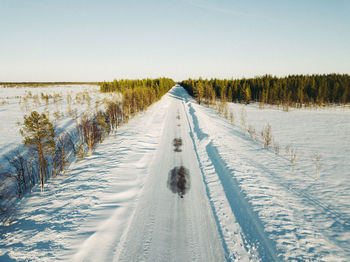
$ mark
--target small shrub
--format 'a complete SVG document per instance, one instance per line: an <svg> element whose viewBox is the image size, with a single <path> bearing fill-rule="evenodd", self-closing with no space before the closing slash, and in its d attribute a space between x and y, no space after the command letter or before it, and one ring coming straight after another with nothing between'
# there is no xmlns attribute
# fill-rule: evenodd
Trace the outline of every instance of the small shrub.
<svg viewBox="0 0 350 262"><path fill-rule="evenodd" d="M228 108L227 103L225 99L221 99L219 104L218 107L218 113L226 118L226 116L228 113Z"/></svg>
<svg viewBox="0 0 350 262"><path fill-rule="evenodd" d="M294 173L295 162L296 164L297 158L297 150L295 148L291 148L290 153L290 159L292 166L292 170Z"/></svg>
<svg viewBox="0 0 350 262"><path fill-rule="evenodd" d="M315 180L317 180L319 176L319 171L320 165L321 155L317 152L314 153L315 163Z"/></svg>
<svg viewBox="0 0 350 262"><path fill-rule="evenodd" d="M227 105L224 109L224 110L223 114L226 119L229 119L229 113Z"/></svg>
<svg viewBox="0 0 350 262"><path fill-rule="evenodd" d="M279 141L274 140L273 143L273 148L276 155L278 155L280 151L280 146L278 142Z"/></svg>
<svg viewBox="0 0 350 262"><path fill-rule="evenodd" d="M98 98L95 102L95 111L98 111L100 103L100 101Z"/></svg>
<svg viewBox="0 0 350 262"><path fill-rule="evenodd" d="M256 131L254 127L250 125L248 127L248 132L251 138L254 140L256 139Z"/></svg>
<svg viewBox="0 0 350 262"><path fill-rule="evenodd" d="M246 112L244 107L242 107L241 112L241 126L243 130L246 128Z"/></svg>
<svg viewBox="0 0 350 262"><path fill-rule="evenodd" d="M36 107L40 106L40 102L39 97L37 94L33 96L33 100L34 104Z"/></svg>
<svg viewBox="0 0 350 262"><path fill-rule="evenodd" d="M47 106L49 103L49 95L47 94L41 93L41 97L42 101L44 101Z"/></svg>
<svg viewBox="0 0 350 262"><path fill-rule="evenodd" d="M290 152L290 145L286 145L285 148L285 156L289 156Z"/></svg>
<svg viewBox="0 0 350 262"><path fill-rule="evenodd" d="M55 111L53 114L53 116L56 122L61 118L61 112L59 111Z"/></svg>
<svg viewBox="0 0 350 262"><path fill-rule="evenodd" d="M91 108L91 98L87 92L86 91L86 95L85 98L87 102L88 106L89 111Z"/></svg>
<svg viewBox="0 0 350 262"><path fill-rule="evenodd" d="M235 122L235 120L234 113L231 111L230 114L230 121L233 126Z"/></svg>
<svg viewBox="0 0 350 262"><path fill-rule="evenodd" d="M77 158L81 160L82 159L86 156L85 148L83 144L79 144L77 147L77 151L76 152Z"/></svg>
<svg viewBox="0 0 350 262"><path fill-rule="evenodd" d="M66 98L67 100L67 108L68 106L67 110L67 114L69 117L72 113L72 97L69 93Z"/></svg>
<svg viewBox="0 0 350 262"><path fill-rule="evenodd" d="M261 134L263 141L264 148L266 148L270 146L272 141L272 132L270 124L266 124L268 125L262 130Z"/></svg>
<svg viewBox="0 0 350 262"><path fill-rule="evenodd" d="M57 104L62 98L61 94L57 93L55 93L54 96L54 104Z"/></svg>

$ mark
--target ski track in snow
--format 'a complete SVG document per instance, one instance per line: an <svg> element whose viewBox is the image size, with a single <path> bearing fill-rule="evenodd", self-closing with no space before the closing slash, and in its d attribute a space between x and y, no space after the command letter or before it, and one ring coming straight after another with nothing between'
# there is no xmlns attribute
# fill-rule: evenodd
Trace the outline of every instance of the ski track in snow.
<svg viewBox="0 0 350 262"><path fill-rule="evenodd" d="M316 195L304 190L290 172L290 163L284 158L276 155L260 146L209 108L198 105L182 88L177 86L144 113L140 114L118 130L116 138L112 136L99 145L92 156L72 164L66 174L59 176L49 183L42 194L38 186L19 203L17 218L10 226L1 226L0 261L54 261L58 260L81 261L302 261L348 261L350 257L348 246L350 242L349 210L340 210ZM181 164L189 170L190 188L182 198L167 187L168 171ZM174 152L173 138L182 138L181 152Z"/></svg>

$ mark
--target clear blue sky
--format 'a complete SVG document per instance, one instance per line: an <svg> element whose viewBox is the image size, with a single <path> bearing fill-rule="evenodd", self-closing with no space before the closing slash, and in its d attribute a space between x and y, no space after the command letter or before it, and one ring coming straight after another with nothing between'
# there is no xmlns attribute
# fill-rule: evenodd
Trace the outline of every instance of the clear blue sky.
<svg viewBox="0 0 350 262"><path fill-rule="evenodd" d="M168 76L177 80L200 77L238 78L261 75L266 73L280 76L292 74L333 73L350 73L350 0L240 0L150 0L146 1L136 0L0 0L0 81L95 81L131 78Z"/></svg>

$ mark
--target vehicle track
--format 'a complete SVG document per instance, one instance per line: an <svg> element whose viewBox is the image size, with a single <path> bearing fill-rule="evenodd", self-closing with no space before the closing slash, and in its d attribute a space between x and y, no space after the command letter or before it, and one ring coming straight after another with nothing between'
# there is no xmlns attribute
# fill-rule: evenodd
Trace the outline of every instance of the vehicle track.
<svg viewBox="0 0 350 262"><path fill-rule="evenodd" d="M156 153L149 170L149 176L139 197L139 202L136 207L131 222L115 252L114 261L225 261L225 254L212 211L207 197L200 170L190 135L190 130L188 124L185 120L182 104L182 100L174 97L169 108L166 127ZM186 186L190 181L191 187L183 191L173 193L167 186L169 171L180 166L187 168L190 180L186 180ZM174 138L181 139L181 150L174 151Z"/></svg>

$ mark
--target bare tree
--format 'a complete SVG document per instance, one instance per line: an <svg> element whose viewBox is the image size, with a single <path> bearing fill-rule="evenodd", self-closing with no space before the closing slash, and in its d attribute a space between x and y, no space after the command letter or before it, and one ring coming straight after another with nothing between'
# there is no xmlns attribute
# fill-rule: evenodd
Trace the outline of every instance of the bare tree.
<svg viewBox="0 0 350 262"><path fill-rule="evenodd" d="M105 135L106 131L108 131L108 127L106 121L105 115L101 113L98 113L90 117L86 114L84 114L80 121L80 125L81 127L84 140L88 148L89 155L92 155L93 150L95 147L97 143L101 143L104 135Z"/></svg>
<svg viewBox="0 0 350 262"><path fill-rule="evenodd" d="M30 188L31 191L36 182L38 178L38 166L36 160L35 162L35 157L33 155L29 155L28 158L28 177Z"/></svg>
<svg viewBox="0 0 350 262"><path fill-rule="evenodd" d="M6 223L11 222L11 218L15 211L14 204L14 202L9 200L13 197L13 187L10 187L7 185L10 179L11 180L13 181L17 178L14 178L12 174L9 172L0 170L0 215L1 223L5 224Z"/></svg>
<svg viewBox="0 0 350 262"><path fill-rule="evenodd" d="M95 114L94 118L96 122L97 126L97 131L96 138L100 144L101 143L102 143L104 138L110 133L110 129L108 124L107 121L107 116L104 112L100 111Z"/></svg>
<svg viewBox="0 0 350 262"><path fill-rule="evenodd" d="M122 115L121 104L117 102L111 101L107 103L106 110L106 114L108 118L110 127L110 132L115 134L122 118Z"/></svg>
<svg viewBox="0 0 350 262"><path fill-rule="evenodd" d="M91 118L90 120L87 114L84 114L81 119L80 122L81 127L84 140L87 146L89 151L89 155L92 155L93 150L97 141L94 135L96 127L93 122Z"/></svg>
<svg viewBox="0 0 350 262"><path fill-rule="evenodd" d="M58 173L64 172L65 168L69 162L68 155L69 152L76 152L74 144L70 135L68 132L63 131L57 139L56 143L57 145L54 156L54 161Z"/></svg>
<svg viewBox="0 0 350 262"><path fill-rule="evenodd" d="M9 156L5 156L5 157L10 164L15 170L16 172L16 176L15 176L17 183L18 196L21 198L24 192L27 187L26 177L27 169L27 161L23 156L21 152L17 149Z"/></svg>

